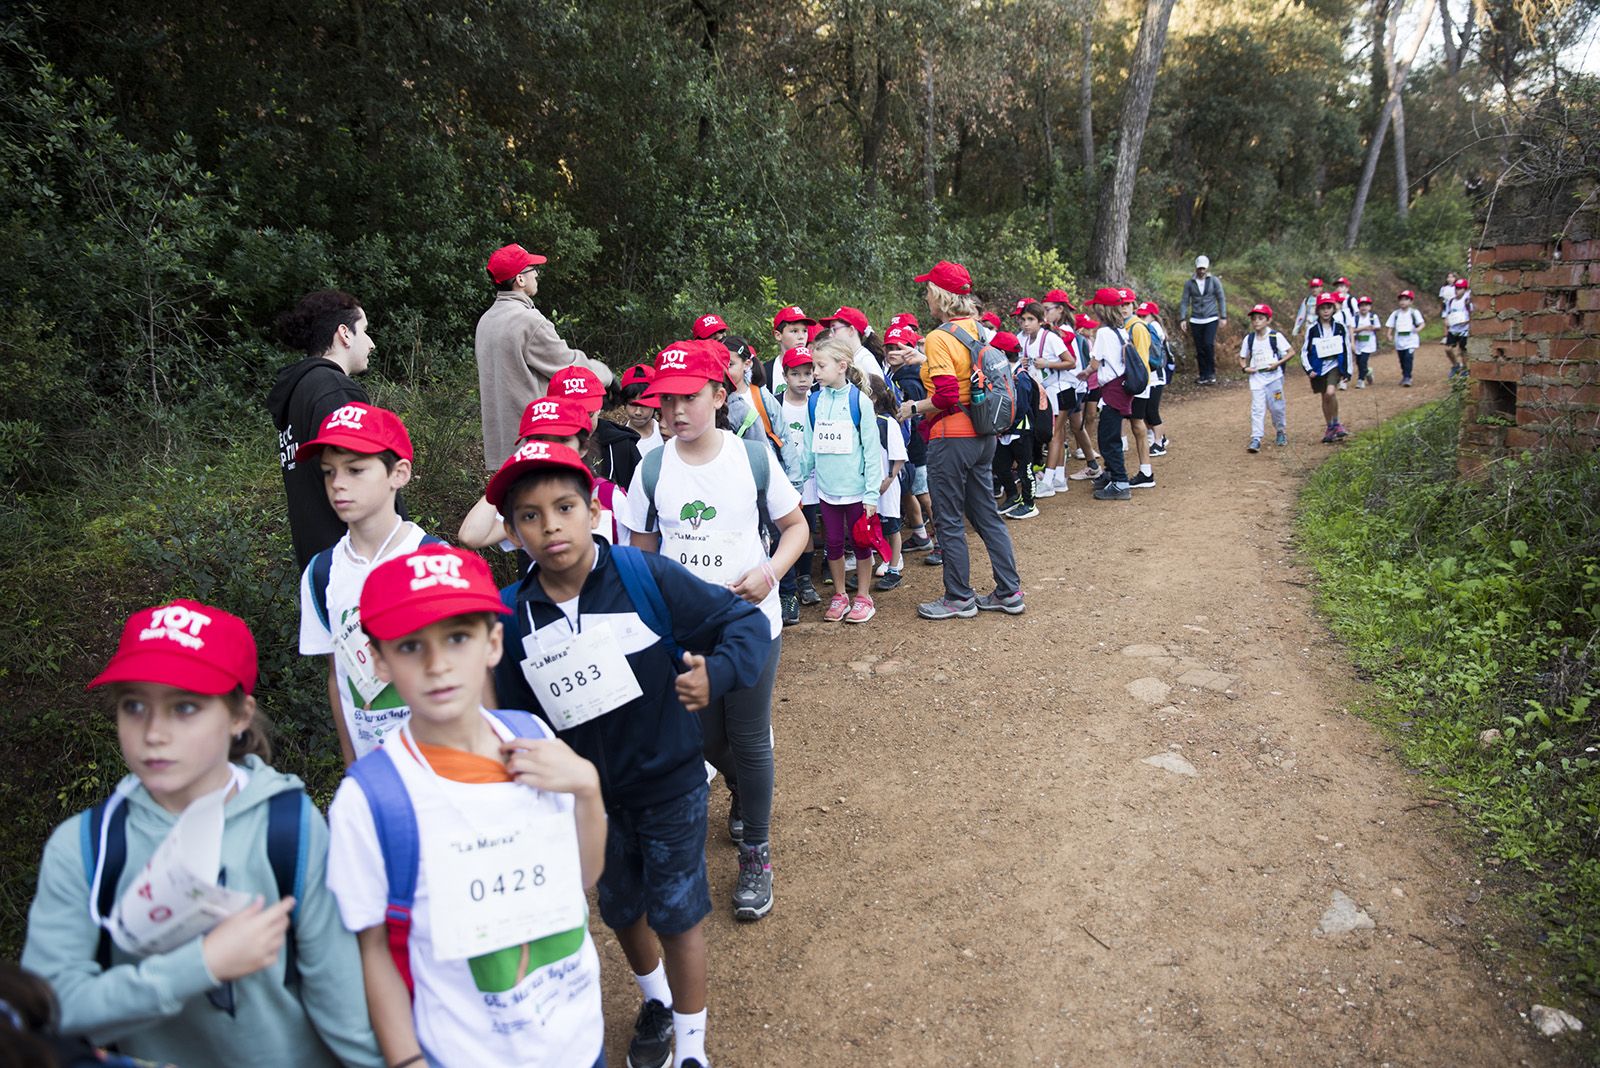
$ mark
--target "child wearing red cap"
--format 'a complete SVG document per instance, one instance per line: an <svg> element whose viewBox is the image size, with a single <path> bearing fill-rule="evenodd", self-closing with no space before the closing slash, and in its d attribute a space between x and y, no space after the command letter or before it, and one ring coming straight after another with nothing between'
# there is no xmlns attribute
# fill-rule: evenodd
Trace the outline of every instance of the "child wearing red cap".
<svg viewBox="0 0 1600 1068"><path fill-rule="evenodd" d="M778 400L771 391L757 381L762 373L755 350L744 338L727 337L722 349L728 353L727 382L729 397L727 408L730 425L738 436L770 445L775 454L781 454L783 439L781 432L782 414Z"/></svg>
<svg viewBox="0 0 1600 1068"><path fill-rule="evenodd" d="M395 1068L433 1063L547 1067L604 1065L598 957L588 931L586 889L594 887L605 861L606 818L597 771L528 712L486 711L483 699L488 674L505 655L501 598L484 560L469 552L435 544L385 562L373 571L361 595L361 614L379 673L400 692L413 714L384 744L354 764L331 802L327 881L344 924L360 943L368 1006L385 1060Z"/></svg>
<svg viewBox="0 0 1600 1068"><path fill-rule="evenodd" d="M1270 328L1272 309L1267 304L1258 304L1249 311L1250 331L1242 341L1239 357L1241 369L1248 374L1251 393L1251 427L1248 452L1259 453L1264 433L1266 412L1270 409L1276 433L1276 445L1287 446L1286 402L1283 369L1293 354L1288 342L1277 331Z"/></svg>
<svg viewBox="0 0 1600 1068"><path fill-rule="evenodd" d="M1420 342L1420 331L1424 324L1424 319L1420 311L1413 307L1414 293L1410 290L1404 290L1398 296L1398 307L1390 315L1386 323L1390 341L1394 344L1401 369L1401 387L1408 387L1412 385L1415 352Z"/></svg>
<svg viewBox="0 0 1600 1068"><path fill-rule="evenodd" d="M1026 520L1040 515L1035 503L1034 475L1032 468L1034 440L1034 421L1041 417L1037 401L1042 397L1042 386L1021 364L1021 340L1010 332L998 331L989 339L989 344L1006 354L1012 369L1014 404L1011 427L998 434L993 464L993 474L997 495L1003 495L998 507L1002 517L1013 520Z"/></svg>
<svg viewBox="0 0 1600 1068"><path fill-rule="evenodd" d="M1031 371L1048 404L1051 415L1050 437L1046 443L1040 434L1034 436L1044 449L1044 455L1038 457L1042 470L1032 491L1036 498L1048 498L1068 490L1062 457L1069 420L1061 408L1061 393L1073 393L1069 375L1075 364L1067 350L1067 343L1058 333L1047 326L1047 311L1040 302L1029 301L1020 308L1018 340L1021 352L1020 365Z"/></svg>
<svg viewBox="0 0 1600 1068"><path fill-rule="evenodd" d="M1467 374L1466 352L1473 306L1468 280L1464 278L1456 278L1453 284L1453 293L1445 302L1443 316L1446 322L1445 351L1451 364L1448 379Z"/></svg>
<svg viewBox="0 0 1600 1068"><path fill-rule="evenodd" d="M1378 333L1383 323L1373 311L1373 299L1368 296L1361 296L1357 302L1357 312L1354 325L1355 350L1357 366L1357 389L1364 389L1375 380L1369 365L1372 356L1376 354L1378 346Z"/></svg>
<svg viewBox="0 0 1600 1068"><path fill-rule="evenodd" d="M1135 309L1139 321L1145 325L1150 335L1151 347L1149 360L1151 385L1145 408L1146 443L1149 457L1165 456L1169 444L1160 407L1160 402L1170 375L1175 368L1169 337L1161 323L1159 306L1154 302L1142 302Z"/></svg>
<svg viewBox="0 0 1600 1068"><path fill-rule="evenodd" d="M1082 313L1073 315L1071 347L1075 365L1069 376L1074 392L1068 417L1071 436L1076 446L1075 456L1085 461L1085 468L1068 476L1068 480L1098 480L1101 474L1100 458L1093 444L1097 439L1099 390L1090 390L1087 380L1094 340L1100 328L1098 320ZM1065 467L1066 456L1063 448L1061 468Z"/></svg>
<svg viewBox="0 0 1600 1068"><path fill-rule="evenodd" d="M1123 385L1127 359L1143 357L1132 345L1129 338L1117 324L1127 321L1135 302L1131 290L1103 287L1087 302L1099 320L1087 369L1089 386L1100 391L1097 436L1104 471L1095 481L1094 498L1098 500L1130 500L1130 483L1125 466L1121 420L1132 413L1132 399Z"/></svg>
<svg viewBox="0 0 1600 1068"><path fill-rule="evenodd" d="M336 545L316 555L301 574L299 653L328 658L328 695L345 765L374 749L409 713L394 689L377 676L361 624L358 604L367 575L383 560L407 553L436 540L398 514L395 495L410 481L413 450L406 428L394 413L371 405L349 404L328 415L315 439L300 447L296 462L320 465L329 501L348 530Z"/></svg>
<svg viewBox="0 0 1600 1068"><path fill-rule="evenodd" d="M810 450L809 398L814 385L814 362L809 348L801 343L786 350L781 359L781 371L785 388L781 396L781 423L784 440L782 459L785 472L791 484L799 494L807 528L811 533L794 565L780 578L780 604L783 626L795 625L800 621L800 607L818 604L822 599L813 582L814 538L820 527L820 508ZM790 336L804 333L803 324L787 324Z"/></svg>
<svg viewBox="0 0 1600 1068"><path fill-rule="evenodd" d="M1302 366L1307 374L1312 391L1320 397L1326 425L1323 443L1327 445L1349 436L1339 419L1339 401L1336 394L1337 387L1350 377L1353 348L1347 328L1337 317L1341 301L1335 294L1324 293L1317 299L1317 318L1307 327L1300 354Z"/></svg>
<svg viewBox="0 0 1600 1068"><path fill-rule="evenodd" d="M329 848L327 825L297 778L272 769L264 722L253 696L258 670L255 640L243 620L209 604L182 599L137 612L126 622L116 654L89 688L108 687L122 754L129 770L109 800L60 824L45 847L21 964L50 982L60 1002L59 1032L117 1045L121 1053L146 1061L190 1065L247 1064L286 1068L345 1065L383 1066L360 990L361 966L355 940L342 928L322 875Z"/></svg>
<svg viewBox="0 0 1600 1068"><path fill-rule="evenodd" d="M599 377L586 368L574 367L560 372L551 378L547 397L579 404L587 414L589 431L582 450L591 469L599 476L621 486L628 485L641 458L638 432L601 416L606 401L606 389Z"/></svg>
<svg viewBox="0 0 1600 1068"><path fill-rule="evenodd" d="M1149 381L1143 390L1132 398L1129 414L1129 435L1132 439L1137 469L1128 480L1129 489L1154 488L1156 483L1149 459L1150 437L1148 419L1153 392L1159 380L1154 367L1157 354L1153 333L1146 324L1135 312L1137 304L1135 293L1130 289L1123 288L1118 290L1122 300L1122 327L1140 359L1144 361L1149 374ZM1214 356L1211 363L1210 380L1215 383ZM1126 439L1118 439L1123 449L1127 448Z"/></svg>
<svg viewBox="0 0 1600 1068"><path fill-rule="evenodd" d="M758 683L778 649L758 608L726 588L701 581L668 554L644 553L595 540L587 472L561 447L532 442L494 476L487 493L508 515L508 527L535 562L515 591L508 641L512 653L496 670L496 691L502 701L528 702L554 723L560 734L601 769L601 784L610 818L606 838L606 867L597 892L601 919L615 931L644 998L627 1058L630 1064L660 1068L677 1038L677 1063L707 1064L704 919L711 909L706 867L708 786L703 767L702 724L709 744L724 745L725 732L745 724L713 719L717 703ZM651 389L681 388L680 377L659 367ZM764 814L759 851L767 867L766 908L772 907ZM767 748L767 790L770 782L770 710L760 738ZM592 663L587 683L569 688L568 679ZM750 792L758 788L753 772L737 781ZM717 434L722 443L745 452L735 438ZM668 399L663 408L676 416L679 402ZM727 754L719 749L714 760L728 768ZM720 377L720 366L700 369ZM678 451L671 443L656 456Z"/></svg>
<svg viewBox="0 0 1600 1068"><path fill-rule="evenodd" d="M642 396L654 377L653 365L641 364L627 369L622 376L620 392L623 400L628 429L639 435L636 446L640 457L661 446L664 441L658 426L659 401Z"/></svg>
<svg viewBox="0 0 1600 1068"><path fill-rule="evenodd" d="M816 325L815 320L807 316L799 306L787 306L777 311L772 320L772 333L776 348L776 354L766 367L768 381L774 394L781 394L786 386L781 359L784 354L795 348L809 344L809 328Z"/></svg>

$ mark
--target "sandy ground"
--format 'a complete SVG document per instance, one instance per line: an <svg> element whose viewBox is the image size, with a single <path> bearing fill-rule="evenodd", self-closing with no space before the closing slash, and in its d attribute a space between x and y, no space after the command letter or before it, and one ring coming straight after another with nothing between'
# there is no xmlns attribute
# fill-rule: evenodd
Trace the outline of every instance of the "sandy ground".
<svg viewBox="0 0 1600 1068"><path fill-rule="evenodd" d="M710 1051L715 1065L1485 1065L1558 1063L1575 1052L1539 1037L1523 1019L1530 988L1492 973L1477 947L1495 923L1476 864L1376 732L1345 709L1362 694L1344 652L1318 621L1292 536L1296 495L1307 473L1328 456L1315 399L1290 366L1290 446L1247 455L1248 392L1239 381L1167 406L1172 452L1155 461L1158 486L1123 504L1092 501L1085 482L1041 504L1040 518L1011 524L1028 598L1027 614L930 623L915 618L915 603L937 596L940 572L912 556L901 590L878 596L878 618L861 627L821 624L819 606L788 631L776 712L778 780L774 821L775 911L753 926L730 919L737 858L723 831L727 791L714 783L708 854L716 909L710 921ZM1377 361L1377 387L1340 393L1345 423L1357 434L1445 390L1442 350L1425 347L1416 388L1400 390L1392 354ZM614 940L600 927L611 1063L621 1066L639 995ZM1317 930L1338 891L1373 924L1333 936ZM990 589L983 550L974 539L974 586ZM1150 757L1186 760L1192 775L1150 764Z"/></svg>

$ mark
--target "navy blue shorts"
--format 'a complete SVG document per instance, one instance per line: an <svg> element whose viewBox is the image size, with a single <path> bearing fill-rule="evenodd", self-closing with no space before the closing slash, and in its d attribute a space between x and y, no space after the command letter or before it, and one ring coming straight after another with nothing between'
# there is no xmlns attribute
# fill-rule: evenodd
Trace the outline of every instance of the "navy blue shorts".
<svg viewBox="0 0 1600 1068"><path fill-rule="evenodd" d="M902 520L897 517L884 517L880 516L880 523L883 534L887 537L902 530Z"/></svg>
<svg viewBox="0 0 1600 1068"><path fill-rule="evenodd" d="M643 916L656 934L670 936L690 931L712 911L705 856L709 786L704 783L682 796L638 809L610 809L605 852L605 866L596 890L602 922L614 930L629 928Z"/></svg>

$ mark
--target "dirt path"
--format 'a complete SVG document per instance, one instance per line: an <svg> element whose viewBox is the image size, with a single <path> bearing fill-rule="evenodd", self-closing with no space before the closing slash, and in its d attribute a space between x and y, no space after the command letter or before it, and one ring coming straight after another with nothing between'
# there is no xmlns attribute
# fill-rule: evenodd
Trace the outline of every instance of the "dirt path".
<svg viewBox="0 0 1600 1068"><path fill-rule="evenodd" d="M1249 398L1241 382L1169 406L1173 451L1157 461L1158 487L1123 505L1092 501L1083 483L1041 505L1041 518L1012 525L1029 600L1026 615L929 624L915 619L915 602L935 596L939 572L912 558L905 587L879 598L879 617L861 629L810 622L788 629L776 724L779 774L774 829L776 909L758 925L735 926L728 909L736 856L720 830L727 796L718 782L712 798L711 1053L723 1068L797 1065L1550 1064L1557 1055L1516 1016L1529 995L1487 973L1472 949L1491 920L1474 884L1475 870L1373 729L1343 710L1360 692L1343 652L1314 617L1307 573L1291 553L1293 506L1305 473L1326 457L1316 405L1298 374L1289 376L1290 447L1245 453ZM1341 394L1346 424L1357 432L1445 390L1442 350L1430 345L1419 358L1419 389L1399 390L1392 357L1380 361L1377 388ZM621 1066L638 995L612 939L601 934L611 1062ZM1372 918L1375 928L1328 936L1315 933L1337 890ZM1146 762L1164 754L1189 762L1192 776ZM975 547L975 586L987 591L987 563Z"/></svg>

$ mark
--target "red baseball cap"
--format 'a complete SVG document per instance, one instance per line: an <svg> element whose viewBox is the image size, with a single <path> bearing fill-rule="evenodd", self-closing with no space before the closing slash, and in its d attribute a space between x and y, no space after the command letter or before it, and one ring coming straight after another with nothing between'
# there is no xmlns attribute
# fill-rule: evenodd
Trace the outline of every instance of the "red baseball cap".
<svg viewBox="0 0 1600 1068"><path fill-rule="evenodd" d="M653 379L655 373L653 366L647 364L633 365L625 371L621 379L621 384L624 388L635 385L641 384L647 387ZM654 408L659 408L659 400L653 397L648 397L642 393L632 399L629 403Z"/></svg>
<svg viewBox="0 0 1600 1068"><path fill-rule="evenodd" d="M361 624L369 636L381 640L395 640L441 620L471 613L507 614L487 563L476 554L440 544L428 544L411 553L381 563L369 573L362 588L359 603ZM548 449L560 448L538 441L518 449L536 446Z"/></svg>
<svg viewBox="0 0 1600 1068"><path fill-rule="evenodd" d="M586 368L574 365L563 369L550 378L547 396L578 402L589 413L597 412L604 407L605 388L598 376Z"/></svg>
<svg viewBox="0 0 1600 1068"><path fill-rule="evenodd" d="M1403 290L1398 295L1398 299L1415 299L1415 295L1413 291L1409 290Z"/></svg>
<svg viewBox="0 0 1600 1068"><path fill-rule="evenodd" d="M889 327L884 336L885 343L913 347L922 339L913 327L907 324Z"/></svg>
<svg viewBox="0 0 1600 1068"><path fill-rule="evenodd" d="M1324 293L1319 295L1316 301L1316 307L1327 305L1339 306L1341 302L1338 297L1330 293Z"/></svg>
<svg viewBox="0 0 1600 1068"><path fill-rule="evenodd" d="M979 316L980 321L984 322L998 331L1002 327L1003 323L999 315L993 312L985 312Z"/></svg>
<svg viewBox="0 0 1600 1068"><path fill-rule="evenodd" d="M1322 287L1325 283L1321 277L1315 277L1310 280L1308 284L1310 288L1314 289Z"/></svg>
<svg viewBox="0 0 1600 1068"><path fill-rule="evenodd" d="M852 327L859 333L864 334L869 330L869 323L866 315L859 309L842 305L836 312L831 315L823 317L820 322L825 324L837 321L844 321Z"/></svg>
<svg viewBox="0 0 1600 1068"><path fill-rule="evenodd" d="M1093 317L1080 313L1074 315L1074 325L1079 332L1086 331L1092 332L1098 330L1101 324ZM1094 303L1091 299L1090 303Z"/></svg>
<svg viewBox="0 0 1600 1068"><path fill-rule="evenodd" d="M1032 298L1019 298L1014 306L1012 314L1014 318L1021 315L1026 307L1031 303L1035 303Z"/></svg>
<svg viewBox="0 0 1600 1068"><path fill-rule="evenodd" d="M1335 284L1348 286L1351 284L1348 278L1344 277L1341 277L1336 280Z"/></svg>
<svg viewBox="0 0 1600 1068"><path fill-rule="evenodd" d="M967 294L971 292L972 282L970 274L964 266L958 263L940 260L936 263L933 268L926 273L915 277L914 281L921 283L932 283L940 288L955 294Z"/></svg>
<svg viewBox="0 0 1600 1068"><path fill-rule="evenodd" d="M809 347L801 345L793 347L785 352L781 362L784 369L813 364L814 360Z"/></svg>
<svg viewBox="0 0 1600 1068"><path fill-rule="evenodd" d="M521 444L491 477L485 493L486 501L498 508L514 482L523 474L531 470L547 468L560 468L570 470L584 477L592 491L594 484L593 474L576 451L563 445L542 441L528 441Z"/></svg>
<svg viewBox="0 0 1600 1068"><path fill-rule="evenodd" d="M813 322L807 327L807 344L813 342L818 336L824 332L826 328L821 323Z"/></svg>
<svg viewBox="0 0 1600 1068"><path fill-rule="evenodd" d="M316 437L298 448L295 454L296 462L307 460L329 446L338 447L357 454L373 455L391 450L402 459L411 460L413 456L412 444L405 426L393 412L369 404L354 402L337 408L326 417Z"/></svg>
<svg viewBox="0 0 1600 1068"><path fill-rule="evenodd" d="M485 268L495 284L501 284L514 278L529 267L547 263L544 256L532 254L518 244L509 244L498 249L492 253Z"/></svg>
<svg viewBox="0 0 1600 1068"><path fill-rule="evenodd" d="M1248 314L1251 316L1258 315L1263 315L1270 319L1273 315L1273 311L1271 307L1264 303L1255 305L1251 308Z"/></svg>
<svg viewBox="0 0 1600 1068"><path fill-rule="evenodd" d="M1160 313L1158 305L1154 302L1147 301L1138 305L1135 310L1136 314L1140 316L1158 316Z"/></svg>
<svg viewBox="0 0 1600 1068"><path fill-rule="evenodd" d="M889 320L888 327L891 329L898 326L908 325L915 329L920 328L920 324L916 316L911 313L898 313Z"/></svg>
<svg viewBox="0 0 1600 1068"><path fill-rule="evenodd" d="M1131 291L1108 287L1098 289L1086 304L1090 306L1098 306L1115 307L1132 301L1131 294L1125 298L1124 294Z"/></svg>
<svg viewBox="0 0 1600 1068"><path fill-rule="evenodd" d="M697 318L691 328L691 332L694 339L703 340L713 337L716 333L728 330L728 326L720 316L712 313Z"/></svg>
<svg viewBox="0 0 1600 1068"><path fill-rule="evenodd" d="M1069 296L1065 291L1058 288L1053 288L1046 293L1043 299L1045 303L1055 303L1063 305L1069 310L1076 310L1075 306Z"/></svg>
<svg viewBox="0 0 1600 1068"><path fill-rule="evenodd" d="M705 343L696 341L678 341L659 352L655 362L655 375L645 395L654 397L666 394L693 394L709 382L723 382L727 368L726 348L720 345L724 354L720 357L706 351Z"/></svg>
<svg viewBox="0 0 1600 1068"><path fill-rule="evenodd" d="M989 339L989 344L1000 351L1008 353L1020 352L1021 347L1019 339L1013 333L1005 331L998 331Z"/></svg>
<svg viewBox="0 0 1600 1068"><path fill-rule="evenodd" d="M1369 296L1362 296L1357 299L1358 306L1362 304L1373 304L1373 299Z"/></svg>
<svg viewBox="0 0 1600 1068"><path fill-rule="evenodd" d="M239 689L252 694L258 675L257 646L248 626L238 617L220 609L191 600L181 599L134 613L125 623L117 650L104 670L86 685L86 690L118 682L163 684L196 694L219 695Z"/></svg>
<svg viewBox="0 0 1600 1068"><path fill-rule="evenodd" d="M564 437L571 437L591 430L591 422L587 410L578 402L548 396L528 404L521 418L518 433L519 440L534 435Z"/></svg>
<svg viewBox="0 0 1600 1068"><path fill-rule="evenodd" d="M788 306L779 310L774 316L772 322L774 331L778 331L785 324L791 322L797 322L814 325L815 321L806 315L799 306Z"/></svg>
<svg viewBox="0 0 1600 1068"><path fill-rule="evenodd" d="M892 560L894 555L892 547L883 533L881 521L876 514L870 515L862 514L853 525L852 534L855 546L867 546L886 560Z"/></svg>
<svg viewBox="0 0 1600 1068"><path fill-rule="evenodd" d="M1469 280L1462 278L1464 279L1458 279L1454 284L1455 288L1460 289L1469 288Z"/></svg>

